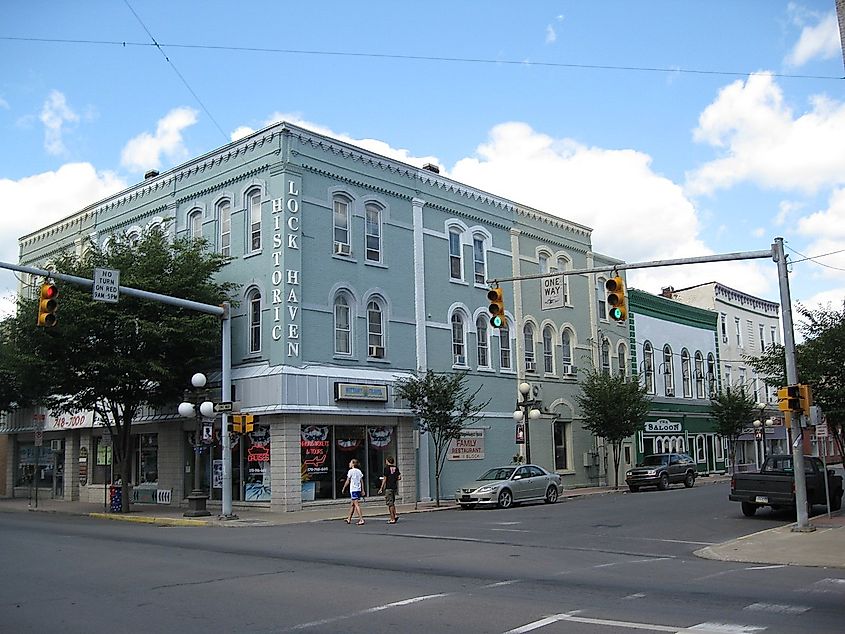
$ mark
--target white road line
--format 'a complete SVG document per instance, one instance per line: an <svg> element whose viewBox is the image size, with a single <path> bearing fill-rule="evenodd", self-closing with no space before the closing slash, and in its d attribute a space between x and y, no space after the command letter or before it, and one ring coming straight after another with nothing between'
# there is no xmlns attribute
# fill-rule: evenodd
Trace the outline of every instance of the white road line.
<svg viewBox="0 0 845 634"><path fill-rule="evenodd" d="M779 564L777 565L758 566L748 567L744 570L767 570L771 569L784 568L788 566L784 564Z"/></svg>
<svg viewBox="0 0 845 634"><path fill-rule="evenodd" d="M520 582L520 580L507 580L505 581L497 582L481 586L483 589L487 589L515 584Z"/></svg>
<svg viewBox="0 0 845 634"><path fill-rule="evenodd" d="M647 596L645 593L634 593L623 597L623 600L629 600L643 598Z"/></svg>
<svg viewBox="0 0 845 634"><path fill-rule="evenodd" d="M696 545L711 546L716 544L720 542L707 542L695 541L679 540L669 539L647 538L639 538L646 541L653 541L671 543L685 544Z"/></svg>
<svg viewBox="0 0 845 634"><path fill-rule="evenodd" d="M401 607L427 600L437 598L448 596L448 593L440 593L431 595L424 595L369 608L352 613L296 625L281 631L297 631L329 624L397 607Z"/></svg>
<svg viewBox="0 0 845 634"><path fill-rule="evenodd" d="M682 632L695 632L711 634L749 634L753 632L762 631L768 628L757 626L723 623L705 622L689 628L678 630L679 634Z"/></svg>
<svg viewBox="0 0 845 634"><path fill-rule="evenodd" d="M493 529L488 529L492 532L496 531L499 532L525 533L530 532L532 532L531 531L523 529L517 529L497 528L491 528Z"/></svg>
<svg viewBox="0 0 845 634"><path fill-rule="evenodd" d="M522 634L547 626L561 620L557 614L556 616L548 617L508 631L504 634Z"/></svg>
<svg viewBox="0 0 845 634"><path fill-rule="evenodd" d="M593 566L593 568L603 568L615 566L620 565L624 565L638 563L647 563L668 560L673 558L667 557L662 557L658 558L650 558L634 560L622 561L614 562Z"/></svg>
<svg viewBox="0 0 845 634"><path fill-rule="evenodd" d="M592 618L577 616L581 611L577 610L569 613L564 613L550 616L508 631L504 634L522 634L541 628L559 621L574 622L592 625L663 632L669 632L673 634L679 634L685 632L693 632L701 634L749 634L767 629L764 627L735 624L706 622L687 628L649 623L644 623Z"/></svg>
<svg viewBox="0 0 845 634"><path fill-rule="evenodd" d="M799 606L779 604L759 603L754 603L743 608L744 610L769 612L785 614L801 614L811 609L805 606Z"/></svg>

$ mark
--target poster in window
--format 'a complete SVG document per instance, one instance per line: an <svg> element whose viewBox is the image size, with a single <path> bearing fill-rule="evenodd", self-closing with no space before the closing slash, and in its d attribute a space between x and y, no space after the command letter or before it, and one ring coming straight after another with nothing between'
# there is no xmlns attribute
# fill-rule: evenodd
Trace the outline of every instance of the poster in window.
<svg viewBox="0 0 845 634"><path fill-rule="evenodd" d="M312 477L328 473L329 469L328 459L330 450L329 431L329 426L310 425L301 427L301 453L303 482Z"/></svg>

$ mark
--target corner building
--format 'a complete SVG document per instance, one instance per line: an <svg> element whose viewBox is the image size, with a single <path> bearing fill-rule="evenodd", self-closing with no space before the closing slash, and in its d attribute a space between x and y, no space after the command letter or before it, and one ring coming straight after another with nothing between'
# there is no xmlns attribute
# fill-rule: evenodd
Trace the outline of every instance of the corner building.
<svg viewBox="0 0 845 634"><path fill-rule="evenodd" d="M395 381L419 371L468 371L470 390L480 386L479 400L489 400L481 421L468 433L473 450L450 451L441 486L441 499L449 499L456 487L491 466L510 463L523 448L515 444L513 416L520 382L528 381L543 416L530 422L531 460L563 475L566 486L595 484L601 473L585 456L596 451L595 439L581 429L575 403L578 370L597 366L603 347L620 369L628 368L627 327L608 321L604 306L603 277L583 273L564 277L552 304L541 279L504 283L508 328L491 329L487 309L488 280L608 265L617 261L591 252L590 229L439 176L437 167L417 168L286 123L281 122L161 174L150 173L143 182L21 239L21 263L42 267L63 250L81 250L87 238L104 245L116 231L137 235L153 223L162 223L174 234L206 237L211 248L234 258L221 275L241 285L232 317L232 398L240 412L259 416L254 430L233 445L233 501L292 512L305 506L345 499L340 490L351 458L361 460L369 494L376 492L384 458L394 456L403 474L398 498L403 502L434 498L433 452L427 435L418 432L410 410L395 397ZM133 427L136 445L133 469L136 502L180 504L192 487L194 422L177 417L173 412L148 412ZM71 428L45 415L45 452L64 473L63 487L53 494L68 499L103 500L109 457L104 428L88 413ZM34 418L45 413L19 412L3 420L1 430L10 436L7 494L22 495L33 458ZM220 500L220 445L203 454L201 465L204 487ZM197 370L219 383L217 368L185 368L185 386Z"/></svg>

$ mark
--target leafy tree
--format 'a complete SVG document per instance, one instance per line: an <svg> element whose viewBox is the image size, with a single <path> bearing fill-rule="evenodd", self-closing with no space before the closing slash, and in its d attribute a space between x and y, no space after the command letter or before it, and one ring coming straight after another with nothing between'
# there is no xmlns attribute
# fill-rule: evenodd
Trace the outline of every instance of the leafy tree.
<svg viewBox="0 0 845 634"><path fill-rule="evenodd" d="M729 453L733 471L735 469L735 458L737 438L745 427L755 420L758 412L756 400L752 396L747 394L743 388L733 388L729 386L723 391L719 391L711 400L710 410L716 421L716 427L718 434L727 439L729 444Z"/></svg>
<svg viewBox="0 0 845 634"><path fill-rule="evenodd" d="M431 434L435 457L436 506L440 506L440 481L449 443L453 440L459 438L463 429L480 419L479 413L490 403L489 399L483 403L477 403L475 399L481 387L470 393L466 383L467 372L452 373L438 373L428 370L423 377L411 377L398 381L396 385L396 394L408 402L418 421L420 433L427 433Z"/></svg>
<svg viewBox="0 0 845 634"><path fill-rule="evenodd" d="M830 305L813 309L798 304L797 309L800 319L797 324L798 330L804 338L803 342L796 345L796 363L800 382L811 385L814 403L820 406L826 416L839 448L839 455L845 455L845 369L841 354L845 347L845 300L841 310L836 310ZM747 358L748 363L763 377L770 386L786 386L785 355L783 346L770 346L763 355L757 358Z"/></svg>
<svg viewBox="0 0 845 634"><path fill-rule="evenodd" d="M26 387L27 392L8 400L42 404L56 414L92 411L106 424L113 439L114 463L123 483L123 512L128 511L131 474L131 426L143 407L161 408L179 401L190 371L219 367L221 324L215 316L123 294L116 304L92 301L90 288L59 282L58 323L54 328L36 327L37 298L19 296L17 313L8 323L6 340L14 355L0 358L4 370L17 378L16 385ZM81 258L70 254L59 257L54 264L56 271L91 279L94 267L119 269L121 285L215 305L227 300L235 285L213 280L229 258L207 251L204 241L187 238L169 239L162 228L154 227L135 242L116 234L105 251L92 244Z"/></svg>
<svg viewBox="0 0 845 634"><path fill-rule="evenodd" d="M602 438L612 447L614 468L614 488L618 488L619 470L622 442L642 428L651 408L651 401L648 397L646 388L638 382L626 381L625 377L603 372L589 372L581 385L582 394L575 398L582 410L583 419L582 426L596 436Z"/></svg>

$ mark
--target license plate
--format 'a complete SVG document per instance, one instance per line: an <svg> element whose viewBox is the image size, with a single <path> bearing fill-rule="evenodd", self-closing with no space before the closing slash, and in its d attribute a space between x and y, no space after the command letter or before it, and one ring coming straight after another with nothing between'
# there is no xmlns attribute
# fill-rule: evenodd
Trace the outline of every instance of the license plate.
<svg viewBox="0 0 845 634"><path fill-rule="evenodd" d="M757 503L768 504L768 497L764 496L756 496L755 498L755 502Z"/></svg>
<svg viewBox="0 0 845 634"><path fill-rule="evenodd" d="M461 501L471 501L471 497L469 496L462 496L461 499Z"/></svg>

